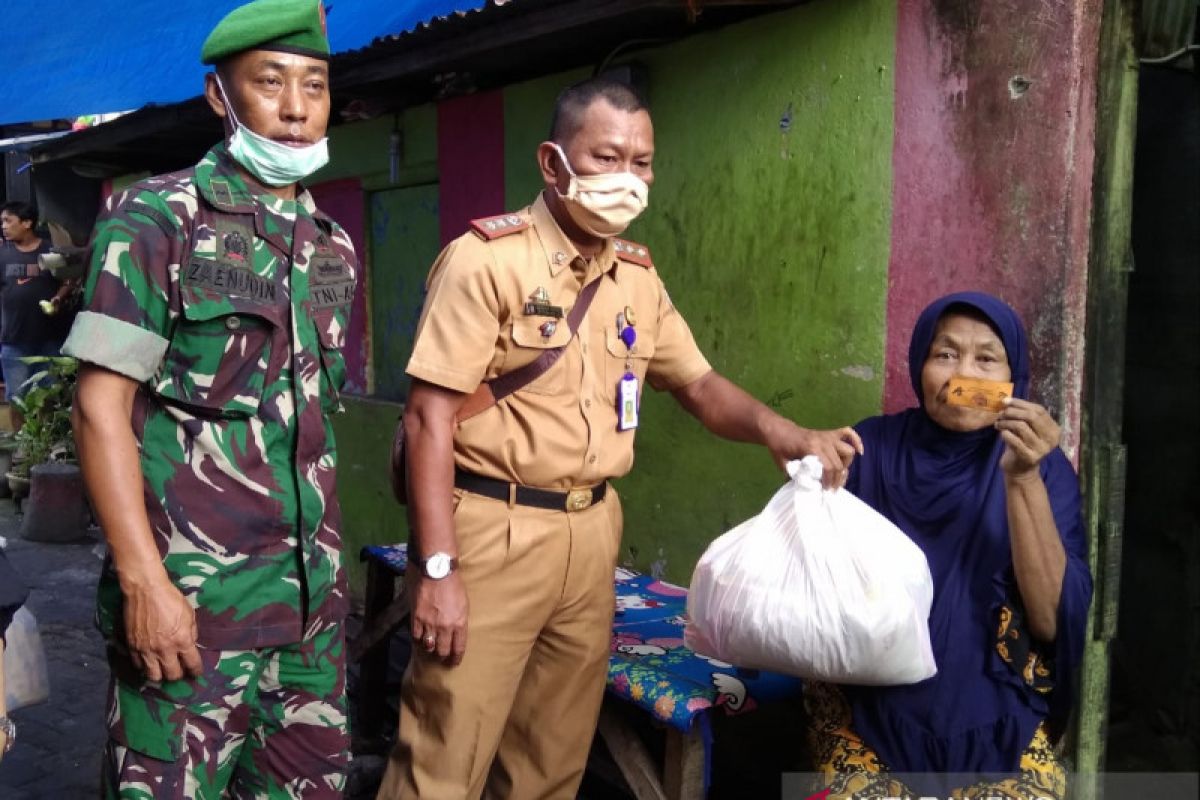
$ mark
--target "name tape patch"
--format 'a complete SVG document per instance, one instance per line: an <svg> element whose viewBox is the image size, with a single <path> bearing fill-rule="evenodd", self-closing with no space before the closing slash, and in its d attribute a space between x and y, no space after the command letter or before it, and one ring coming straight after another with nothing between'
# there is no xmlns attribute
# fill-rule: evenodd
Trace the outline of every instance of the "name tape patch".
<svg viewBox="0 0 1200 800"><path fill-rule="evenodd" d="M274 303L277 297L277 287L274 282L260 276L248 269L230 266L216 262L202 261L192 261L186 271L185 282L224 295L247 298L255 302L266 304Z"/></svg>
<svg viewBox="0 0 1200 800"><path fill-rule="evenodd" d="M310 286L310 297L313 308L322 309L351 304L354 296L355 280L346 280L333 283L315 283Z"/></svg>

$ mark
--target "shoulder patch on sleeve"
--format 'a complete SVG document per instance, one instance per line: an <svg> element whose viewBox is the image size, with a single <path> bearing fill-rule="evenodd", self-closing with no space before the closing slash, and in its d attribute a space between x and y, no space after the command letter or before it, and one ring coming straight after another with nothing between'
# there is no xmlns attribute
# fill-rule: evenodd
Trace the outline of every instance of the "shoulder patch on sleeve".
<svg viewBox="0 0 1200 800"><path fill-rule="evenodd" d="M491 217L476 219L471 221L471 226L474 232L482 238L488 241L526 229L530 226L530 221L517 214L505 214Z"/></svg>
<svg viewBox="0 0 1200 800"><path fill-rule="evenodd" d="M619 259L648 268L653 268L653 263L648 249L644 245L614 237L613 242L616 255Z"/></svg>
<svg viewBox="0 0 1200 800"><path fill-rule="evenodd" d="M139 214L149 219L153 222L168 236L172 236L176 233L177 227L165 213L154 207L138 199L134 199L128 206L128 212Z"/></svg>

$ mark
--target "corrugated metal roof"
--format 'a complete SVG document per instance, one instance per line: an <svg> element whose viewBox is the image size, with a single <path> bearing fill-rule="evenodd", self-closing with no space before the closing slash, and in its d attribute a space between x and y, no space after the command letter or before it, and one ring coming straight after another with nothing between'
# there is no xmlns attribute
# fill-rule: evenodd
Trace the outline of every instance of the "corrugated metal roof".
<svg viewBox="0 0 1200 800"><path fill-rule="evenodd" d="M58 139L69 134L73 131L65 130L59 130L45 133L24 135L0 139L0 151L4 152L17 151L27 151L45 143Z"/></svg>
<svg viewBox="0 0 1200 800"><path fill-rule="evenodd" d="M397 2L385 0L357 0L353 3L342 0L325 0L329 10L330 38L331 48L336 56L368 48L376 42L447 24L485 10L490 6L503 5L513 0L422 0L418 2Z"/></svg>
<svg viewBox="0 0 1200 800"><path fill-rule="evenodd" d="M361 59L394 52L397 45L461 36L481 27L503 25L505 20L515 16L529 13L546 7L570 5L573 0L483 0L471 8L460 8L405 27L395 27L389 32L377 37L362 47L339 54L339 63L354 63ZM646 0L645 6L663 5L662 0Z"/></svg>
<svg viewBox="0 0 1200 800"><path fill-rule="evenodd" d="M360 49L337 52L332 65L335 120L364 119L455 94L484 90L548 73L608 63L615 54L628 61L639 47L653 46L760 14L800 4L808 0L481 0L471 3L441 1L442 10L410 25L395 15L375 30L390 31L366 41ZM114 122L77 133L33 150L34 162L84 158L106 163L162 171L190 163L221 133L216 121L199 97L167 106L147 107ZM345 0L332 0L331 33L338 15L357 8ZM396 5L433 7L438 3Z"/></svg>
<svg viewBox="0 0 1200 800"><path fill-rule="evenodd" d="M368 47L338 56L334 78L335 89L399 80L401 92L436 79L439 73L451 71L460 77L471 76L467 85L490 85L535 73L569 69L585 63L595 63L619 43L632 41L660 43L706 27L803 1L799 0L752 0L733 3L725 0L498 0L489 0L473 12L448 15L411 29L378 37ZM694 8L706 9L698 25Z"/></svg>
<svg viewBox="0 0 1200 800"><path fill-rule="evenodd" d="M455 8L445 13L432 15L413 24L404 26L394 32L384 34L377 37L360 50L379 44L400 39L413 34L420 34L424 31L437 29L444 25L453 25L468 17L497 8L511 5L518 0L485 0L485 2L476 3L474 8ZM461 6L466 4L459 3L454 5Z"/></svg>
<svg viewBox="0 0 1200 800"><path fill-rule="evenodd" d="M1148 59L1161 59L1186 50L1193 43L1197 14L1197 0L1144 0L1141 11L1140 23L1142 38L1142 57ZM1189 61L1185 66L1191 66Z"/></svg>

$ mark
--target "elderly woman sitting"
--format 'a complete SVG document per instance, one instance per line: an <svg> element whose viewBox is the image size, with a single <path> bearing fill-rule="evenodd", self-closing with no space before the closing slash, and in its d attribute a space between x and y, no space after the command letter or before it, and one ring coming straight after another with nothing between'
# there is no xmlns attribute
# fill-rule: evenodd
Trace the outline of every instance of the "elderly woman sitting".
<svg viewBox="0 0 1200 800"><path fill-rule="evenodd" d="M1058 798L1065 792L1065 771L1050 748L1071 710L1073 673L1081 660L1091 588L1076 472L1059 448L1060 428L1043 407L1027 399L1030 380L1026 338L1018 315L1004 303L985 294L963 293L940 298L923 312L914 329L909 352L910 375L919 406L895 415L870 418L857 425L866 453L853 464L847 487L906 532L926 555L935 586L929 624L938 675L912 686L838 688L814 683L806 688L812 755L834 797L956 796L961 797ZM1013 395L999 412L948 404L948 381L957 376L1014 383Z"/></svg>

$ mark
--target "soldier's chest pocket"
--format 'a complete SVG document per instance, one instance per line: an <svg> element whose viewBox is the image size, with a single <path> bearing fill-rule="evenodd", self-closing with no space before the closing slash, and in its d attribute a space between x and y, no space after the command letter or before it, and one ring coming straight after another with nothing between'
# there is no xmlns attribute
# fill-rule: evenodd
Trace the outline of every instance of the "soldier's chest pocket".
<svg viewBox="0 0 1200 800"><path fill-rule="evenodd" d="M513 321L511 334L512 346L506 355L501 374L509 373L540 358L544 353L567 345L572 338L565 319L554 320L549 317L530 316L517 318ZM535 380L525 385L520 391L536 394L557 394L567 390L567 370L564 363L565 359L561 356L556 364Z"/></svg>
<svg viewBox="0 0 1200 800"><path fill-rule="evenodd" d="M645 380L649 363L655 352L654 340L647 330L639 328L637 337L632 348L627 348L614 325L604 329L605 352L605 377L603 390L606 398L615 403L619 383L628 370L639 380L639 393L645 386Z"/></svg>
<svg viewBox="0 0 1200 800"><path fill-rule="evenodd" d="M284 325L283 308L231 297L211 298L201 291L185 287L182 292L182 313L178 319L156 385L157 394L198 414L228 418L246 418L258 413L267 384L273 344L277 331Z"/></svg>
<svg viewBox="0 0 1200 800"><path fill-rule="evenodd" d="M317 312L313 317L319 343L321 374L321 388L320 393L323 412L332 413L341 410L340 394L346 380L346 364L343 350L345 342L346 331L332 309Z"/></svg>

